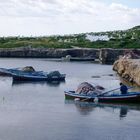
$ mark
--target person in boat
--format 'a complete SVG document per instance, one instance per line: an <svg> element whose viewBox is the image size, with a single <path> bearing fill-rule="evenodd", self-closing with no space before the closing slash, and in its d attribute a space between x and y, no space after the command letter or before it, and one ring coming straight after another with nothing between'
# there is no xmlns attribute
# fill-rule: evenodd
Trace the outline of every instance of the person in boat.
<svg viewBox="0 0 140 140"><path fill-rule="evenodd" d="M121 94L127 94L128 89L127 86L122 83L120 83L120 88Z"/></svg>

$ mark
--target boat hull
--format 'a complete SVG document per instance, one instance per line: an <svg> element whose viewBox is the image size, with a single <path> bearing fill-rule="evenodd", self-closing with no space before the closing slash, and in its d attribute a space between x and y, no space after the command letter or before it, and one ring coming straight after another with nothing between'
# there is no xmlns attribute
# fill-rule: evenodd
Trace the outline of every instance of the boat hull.
<svg viewBox="0 0 140 140"><path fill-rule="evenodd" d="M12 76L14 74L28 74L33 73L35 72L25 71L20 69L22 68L14 68L8 69L4 68L0 68L0 75L3 76ZM35 73L40 73L43 71L36 71Z"/></svg>
<svg viewBox="0 0 140 140"><path fill-rule="evenodd" d="M15 72L20 71L18 69L14 68L12 69L0 68L0 75L3 76L12 76L12 73Z"/></svg>
<svg viewBox="0 0 140 140"><path fill-rule="evenodd" d="M53 77L41 76L37 76L23 75L13 75L13 80L16 81L64 81L65 79L65 75L63 75L60 77Z"/></svg>
<svg viewBox="0 0 140 140"><path fill-rule="evenodd" d="M94 102L98 100L98 102L105 103L140 103L140 92L130 92L127 94L123 95L119 94L121 95L117 95L101 96L92 96L81 94L74 93L74 91L65 91L65 99L78 99L82 101L85 101Z"/></svg>

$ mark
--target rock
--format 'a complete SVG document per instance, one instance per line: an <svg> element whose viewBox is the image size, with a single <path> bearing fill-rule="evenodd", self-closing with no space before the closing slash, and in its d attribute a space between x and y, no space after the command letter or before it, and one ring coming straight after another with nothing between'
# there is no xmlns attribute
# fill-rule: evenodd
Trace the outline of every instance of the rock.
<svg viewBox="0 0 140 140"><path fill-rule="evenodd" d="M110 74L107 76L114 76L114 74Z"/></svg>
<svg viewBox="0 0 140 140"><path fill-rule="evenodd" d="M122 49L123 50L119 49L113 49L110 48L106 49L101 49L100 51L99 58L101 63L104 64L110 64L114 63L114 61L118 59L120 55L123 55L124 54L124 50Z"/></svg>
<svg viewBox="0 0 140 140"><path fill-rule="evenodd" d="M43 47L41 48L37 47L39 48L35 48L28 46L30 47L26 46L28 47L12 48L0 48L0 57L15 57L20 58L18 57L27 58L58 58L67 57L65 56L69 55L73 57L83 57L90 56L96 58L94 59L98 59L99 58L99 54L100 50L98 49L87 48L75 49L76 48L68 49L63 49L47 48L43 48Z"/></svg>
<svg viewBox="0 0 140 140"><path fill-rule="evenodd" d="M63 58L61 57L65 58L67 55L73 57L88 58L86 57L95 58L95 60L100 60L100 63L105 64L113 64L118 58L119 60L120 55L128 54L124 56L129 57L130 57L130 54L132 58L140 58L140 49L118 49L106 48L102 49L88 48L77 48L77 47L65 49L59 48L48 48L38 47L34 48L30 46L25 46L27 47L9 48L0 48L0 57L9 57L26 58Z"/></svg>
<svg viewBox="0 0 140 140"><path fill-rule="evenodd" d="M94 78L101 78L101 76L97 76L99 75L95 76L97 75L91 77Z"/></svg>
<svg viewBox="0 0 140 140"><path fill-rule="evenodd" d="M106 49L101 49L100 51L99 58L101 63L104 64L112 64L122 56L124 58L128 58L139 59L140 57L140 49L119 49L105 48Z"/></svg>
<svg viewBox="0 0 140 140"><path fill-rule="evenodd" d="M140 59L130 59L122 58L116 61L115 62L113 66L113 70L117 72L120 76L130 82L133 82L140 86Z"/></svg>

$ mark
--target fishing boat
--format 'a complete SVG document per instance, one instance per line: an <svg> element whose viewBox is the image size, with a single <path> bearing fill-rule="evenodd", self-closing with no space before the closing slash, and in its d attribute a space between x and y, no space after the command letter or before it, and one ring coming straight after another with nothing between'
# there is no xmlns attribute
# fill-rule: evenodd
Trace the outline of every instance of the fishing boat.
<svg viewBox="0 0 140 140"><path fill-rule="evenodd" d="M39 72L25 73L13 73L12 76L14 81L63 81L65 80L66 74L60 74L59 71L51 71L50 73L44 72Z"/></svg>
<svg viewBox="0 0 140 140"><path fill-rule="evenodd" d="M140 103L140 92L127 92L127 94L121 94L119 89L121 88L112 89L114 90L105 91L105 88L104 88L100 86L93 86L92 84L85 82L84 82L80 84L76 90L69 91L68 89L68 91L64 91L65 95L66 100L67 99L71 99L83 101L99 102L103 103L101 102L105 103L106 102L115 103L119 102L122 103ZM119 90L118 92L114 92L115 90Z"/></svg>
<svg viewBox="0 0 140 140"><path fill-rule="evenodd" d="M111 94L107 95L109 94L93 95L88 95L83 93L83 94L76 93L75 91L65 91L65 99L74 99L82 101L87 101L96 102L107 103L105 102L112 103L140 103L140 92L129 92L126 94L120 94L122 93L115 94Z"/></svg>

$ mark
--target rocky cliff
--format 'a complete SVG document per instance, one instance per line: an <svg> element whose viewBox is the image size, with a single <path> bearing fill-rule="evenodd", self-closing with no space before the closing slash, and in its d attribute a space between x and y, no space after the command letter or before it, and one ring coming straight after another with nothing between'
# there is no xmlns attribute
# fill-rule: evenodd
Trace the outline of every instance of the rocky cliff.
<svg viewBox="0 0 140 140"><path fill-rule="evenodd" d="M60 58L65 57L68 55L69 55L73 57L93 57L91 58L99 59L102 64L112 64L118 59L120 55L124 55L127 52L133 52L138 55L140 56L140 49L113 49L109 48L105 49L101 49L85 48L78 48L64 49L46 48L41 47L33 48L35 47L30 47L26 46L28 47L9 48L0 48L0 57L9 57L26 58Z"/></svg>
<svg viewBox="0 0 140 140"><path fill-rule="evenodd" d="M90 49L86 48L78 49L62 49L46 48L38 48L26 47L22 47L20 48L10 48L6 49L2 48L0 50L0 57L23 57L28 58L26 57L35 58L59 58L64 57L68 55L71 55L73 57L85 57L89 56L90 57L99 58L99 49Z"/></svg>
<svg viewBox="0 0 140 140"><path fill-rule="evenodd" d="M122 58L116 61L115 62L113 66L113 70L117 72L120 76L130 82L133 82L140 86L140 59L132 59Z"/></svg>
<svg viewBox="0 0 140 140"><path fill-rule="evenodd" d="M139 55L140 57L140 49L115 49L107 48L105 49L101 49L99 55L100 62L103 64L112 64L117 60L118 60L120 56L123 56L127 54L128 55L129 54L134 58L138 58ZM134 55L135 53L135 57Z"/></svg>

